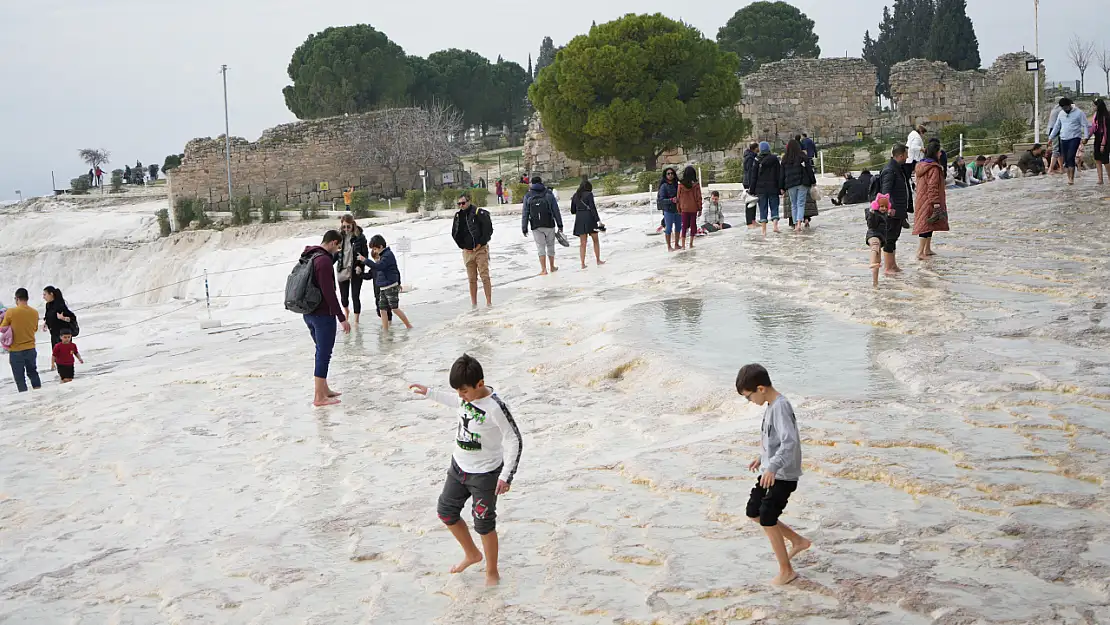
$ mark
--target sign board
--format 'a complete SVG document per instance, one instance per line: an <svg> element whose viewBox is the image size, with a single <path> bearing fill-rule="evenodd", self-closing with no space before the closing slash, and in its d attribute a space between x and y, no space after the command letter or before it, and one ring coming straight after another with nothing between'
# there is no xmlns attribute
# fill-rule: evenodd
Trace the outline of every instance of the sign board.
<svg viewBox="0 0 1110 625"><path fill-rule="evenodd" d="M455 183L453 172L444 172L442 175L442 184L449 185Z"/></svg>
<svg viewBox="0 0 1110 625"><path fill-rule="evenodd" d="M321 191L329 191L330 187L329 182L319 182L318 186L318 190Z"/></svg>
<svg viewBox="0 0 1110 625"><path fill-rule="evenodd" d="M423 178L426 177L427 173L427 171L422 169L422 170L419 171L419 176Z"/></svg>
<svg viewBox="0 0 1110 625"><path fill-rule="evenodd" d="M1037 72L1040 68L1040 64L1044 59L1037 60L1026 60L1026 72Z"/></svg>
<svg viewBox="0 0 1110 625"><path fill-rule="evenodd" d="M408 237L402 237L397 240L395 247L397 252L402 253L407 253L411 252L411 239Z"/></svg>
<svg viewBox="0 0 1110 625"><path fill-rule="evenodd" d="M858 141L863 141L864 137L864 133L861 131L857 131L856 135Z"/></svg>

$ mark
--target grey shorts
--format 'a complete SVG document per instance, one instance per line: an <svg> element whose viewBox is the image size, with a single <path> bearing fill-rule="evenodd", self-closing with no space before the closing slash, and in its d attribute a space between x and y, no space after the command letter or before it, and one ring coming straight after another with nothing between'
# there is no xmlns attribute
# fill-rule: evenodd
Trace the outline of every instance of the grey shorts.
<svg viewBox="0 0 1110 625"><path fill-rule="evenodd" d="M468 499L472 499L472 512L475 531L482 536L496 530L496 506L497 500L496 489L502 467L488 473L470 474L462 472L452 458L443 489L437 503L437 515L445 525L454 525L460 520L463 507Z"/></svg>
<svg viewBox="0 0 1110 625"><path fill-rule="evenodd" d="M399 296L401 288L399 284L394 286L386 287L380 289L378 300L378 308L381 310L395 310L399 308Z"/></svg>
<svg viewBox="0 0 1110 625"><path fill-rule="evenodd" d="M535 241L539 256L555 257L555 252L556 238L555 236L556 228L537 228L532 230L533 236Z"/></svg>

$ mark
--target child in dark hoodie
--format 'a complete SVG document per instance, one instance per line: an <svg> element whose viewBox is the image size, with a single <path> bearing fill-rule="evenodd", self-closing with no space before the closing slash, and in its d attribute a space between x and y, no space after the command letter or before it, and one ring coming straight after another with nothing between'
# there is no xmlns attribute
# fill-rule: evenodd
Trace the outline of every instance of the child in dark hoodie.
<svg viewBox="0 0 1110 625"><path fill-rule="evenodd" d="M399 307L399 297L401 290L401 275L394 255L387 245L385 239L380 235L374 235L369 242L372 259L360 258L363 262L374 270L375 285L380 288L380 292L378 306L383 312L392 311L405 325L408 330L413 328L407 317ZM390 330L390 321L388 313L381 316L383 330Z"/></svg>

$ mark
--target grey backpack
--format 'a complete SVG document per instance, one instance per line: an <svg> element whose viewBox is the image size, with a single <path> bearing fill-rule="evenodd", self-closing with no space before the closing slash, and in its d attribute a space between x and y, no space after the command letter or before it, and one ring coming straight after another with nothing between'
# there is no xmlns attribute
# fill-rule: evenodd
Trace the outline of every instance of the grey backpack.
<svg viewBox="0 0 1110 625"><path fill-rule="evenodd" d="M323 303L323 294L315 279L314 259L322 254L317 252L309 254L302 254L297 264L288 277L285 290L285 310L299 314L311 314Z"/></svg>

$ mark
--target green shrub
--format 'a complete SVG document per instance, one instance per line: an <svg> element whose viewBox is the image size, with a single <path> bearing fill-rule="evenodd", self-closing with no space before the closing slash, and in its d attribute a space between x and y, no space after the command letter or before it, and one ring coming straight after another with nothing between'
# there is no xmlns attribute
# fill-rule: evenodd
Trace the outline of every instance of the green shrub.
<svg viewBox="0 0 1110 625"><path fill-rule="evenodd" d="M320 211L320 205L317 203L312 203L307 205L308 209L308 218L311 220L316 220L321 218Z"/></svg>
<svg viewBox="0 0 1110 625"><path fill-rule="evenodd" d="M302 204L298 207L300 212L302 221L306 221L310 219L310 211L309 213L310 206L307 204Z"/></svg>
<svg viewBox="0 0 1110 625"><path fill-rule="evenodd" d="M646 171L638 173L636 177L637 191L642 193L657 189L660 179L660 173L656 171Z"/></svg>
<svg viewBox="0 0 1110 625"><path fill-rule="evenodd" d="M250 196L244 196L234 201L232 205L232 225L237 226L249 225L252 221L251 211L252 203Z"/></svg>
<svg viewBox="0 0 1110 625"><path fill-rule="evenodd" d="M950 124L940 129L940 138L943 149L951 155L958 155L960 144L960 134L967 135L969 131L968 126L961 124Z"/></svg>
<svg viewBox="0 0 1110 625"><path fill-rule="evenodd" d="M724 164L724 169L722 177L722 181L728 183L743 183L743 159L734 158L732 159L727 159Z"/></svg>
<svg viewBox="0 0 1110 625"><path fill-rule="evenodd" d="M351 199L351 211L353 216L357 218L366 218L370 217L370 210L371 198L369 193L362 190L352 192Z"/></svg>
<svg viewBox="0 0 1110 625"><path fill-rule="evenodd" d="M1001 122L999 133L1004 143L1005 152L1009 152L1013 150L1013 144L1022 142L1027 137L1028 127L1024 120L1016 119L1008 119Z"/></svg>
<svg viewBox="0 0 1110 625"><path fill-rule="evenodd" d="M168 209L159 209L156 213L161 238L162 237L168 237L171 233L171 226Z"/></svg>
<svg viewBox="0 0 1110 625"><path fill-rule="evenodd" d="M410 190L406 192L405 197L406 211L409 213L413 213L418 212L424 199L424 193L418 190Z"/></svg>
<svg viewBox="0 0 1110 625"><path fill-rule="evenodd" d="M893 146L888 145L884 142L877 142L868 146L869 165L874 166L874 165L883 164L891 157L891 151Z"/></svg>
<svg viewBox="0 0 1110 625"><path fill-rule="evenodd" d="M522 183L515 183L510 185L512 194L512 201L517 204L522 204L523 200L529 189L529 185Z"/></svg>
<svg viewBox="0 0 1110 625"><path fill-rule="evenodd" d="M197 222L197 229L211 229L214 223L208 214L208 206L207 202L201 199L197 199L194 203L193 211Z"/></svg>
<svg viewBox="0 0 1110 625"><path fill-rule="evenodd" d="M124 171L120 169L112 170L110 182L111 184L110 193L122 193L123 175Z"/></svg>
<svg viewBox="0 0 1110 625"><path fill-rule="evenodd" d="M838 146L826 151L825 160L825 167L837 175L842 176L853 169L855 157L855 148L852 146Z"/></svg>
<svg viewBox="0 0 1110 625"><path fill-rule="evenodd" d="M602 179L602 187L603 195L610 196L619 195L620 193L622 181L621 177L615 174L609 174Z"/></svg>
<svg viewBox="0 0 1110 625"><path fill-rule="evenodd" d="M262 223L274 223L280 221L280 209L276 201L271 198L264 198L260 205L260 215Z"/></svg>
<svg viewBox="0 0 1110 625"><path fill-rule="evenodd" d="M87 175L83 175L76 178L71 179L71 193L74 195L80 195L87 194L90 187L89 179Z"/></svg>
<svg viewBox="0 0 1110 625"><path fill-rule="evenodd" d="M175 219L178 230L182 231L187 229L195 218L195 214L196 200L189 198L178 198L175 207Z"/></svg>
<svg viewBox="0 0 1110 625"><path fill-rule="evenodd" d="M482 188L473 188L468 191L468 193L471 202L478 207L487 207L489 200L489 193L488 189Z"/></svg>
<svg viewBox="0 0 1110 625"><path fill-rule="evenodd" d="M461 194L461 190L450 187L445 187L440 190L440 201L442 210L450 210L455 208L456 201Z"/></svg>

